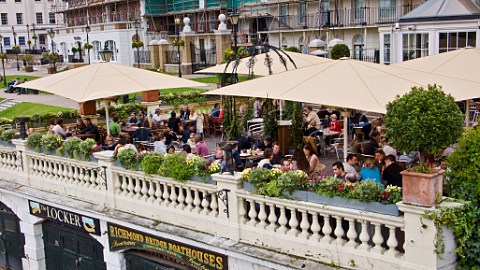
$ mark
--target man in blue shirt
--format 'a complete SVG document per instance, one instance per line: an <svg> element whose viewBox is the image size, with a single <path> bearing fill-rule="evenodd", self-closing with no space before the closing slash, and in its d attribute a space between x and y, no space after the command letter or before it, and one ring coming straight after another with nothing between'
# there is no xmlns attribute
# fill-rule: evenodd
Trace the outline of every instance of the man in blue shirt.
<svg viewBox="0 0 480 270"><path fill-rule="evenodd" d="M214 107L211 112L210 115L210 116L215 117L219 117L220 114L219 105L220 104L216 103L215 102Z"/></svg>

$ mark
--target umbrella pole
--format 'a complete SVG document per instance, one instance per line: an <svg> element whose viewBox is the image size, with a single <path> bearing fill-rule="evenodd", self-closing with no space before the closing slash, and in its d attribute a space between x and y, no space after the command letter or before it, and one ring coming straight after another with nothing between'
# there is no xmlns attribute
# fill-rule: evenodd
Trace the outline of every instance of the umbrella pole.
<svg viewBox="0 0 480 270"><path fill-rule="evenodd" d="M343 116L343 142L344 140L343 148L344 156L343 161L346 162L346 160L348 152L348 130L349 132L348 125L348 117L350 116L350 112L345 110L340 114Z"/></svg>
<svg viewBox="0 0 480 270"><path fill-rule="evenodd" d="M105 101L105 111L106 117L105 115L106 121L106 126L107 136L110 136L109 123L109 113L108 108L109 102L107 101Z"/></svg>
<svg viewBox="0 0 480 270"><path fill-rule="evenodd" d="M466 114L465 119L465 126L468 128L470 124L469 121L470 123L470 101L468 98L466 101L465 116Z"/></svg>

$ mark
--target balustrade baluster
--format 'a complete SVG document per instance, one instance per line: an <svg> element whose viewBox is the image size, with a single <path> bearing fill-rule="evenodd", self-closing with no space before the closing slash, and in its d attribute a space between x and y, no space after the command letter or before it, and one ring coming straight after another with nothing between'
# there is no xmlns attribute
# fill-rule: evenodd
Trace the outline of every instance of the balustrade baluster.
<svg viewBox="0 0 480 270"><path fill-rule="evenodd" d="M169 186L166 184L162 184L163 188L163 192L162 199L163 197L162 205L166 206L170 203L169 200L170 195L169 190Z"/></svg>
<svg viewBox="0 0 480 270"><path fill-rule="evenodd" d="M119 176L119 180L120 178L122 183L121 186L121 195L123 196L127 196L128 194L128 177L124 175L125 176Z"/></svg>
<svg viewBox="0 0 480 270"><path fill-rule="evenodd" d="M306 210L300 210L302 218L301 222L300 223L300 227L302 230L302 231L300 235L306 239L308 238L309 234L310 222L309 224L307 212Z"/></svg>
<svg viewBox="0 0 480 270"><path fill-rule="evenodd" d="M258 216L258 217L260 221L259 225L261 228L265 228L267 225L266 221L267 217L267 215L265 210L265 206L264 202L260 202L260 210Z"/></svg>
<svg viewBox="0 0 480 270"><path fill-rule="evenodd" d="M141 180L142 185L141 192L142 196L141 197L142 201L147 201L148 197L148 194L147 181L148 180L145 179Z"/></svg>
<svg viewBox="0 0 480 270"><path fill-rule="evenodd" d="M78 170L78 182L76 182L77 185L82 186L84 185L85 172L84 168L78 167L77 166Z"/></svg>
<svg viewBox="0 0 480 270"><path fill-rule="evenodd" d="M70 183L69 184L73 183L73 171L74 169L72 165L70 164L68 165L68 169L66 183Z"/></svg>
<svg viewBox="0 0 480 270"><path fill-rule="evenodd" d="M209 204L210 204L206 197L204 196L202 196L202 202L201 204L203 209L202 209L201 213L207 215L210 210L209 209ZM214 196L213 194L212 196Z"/></svg>
<svg viewBox="0 0 480 270"><path fill-rule="evenodd" d="M322 230L322 234L323 232L324 236L321 240L321 242L328 244L330 244L332 240L331 234L333 230L332 229L330 222L330 215L325 215L324 218L324 224Z"/></svg>
<svg viewBox="0 0 480 270"><path fill-rule="evenodd" d="M392 256L395 256L399 253L396 249L397 245L398 245L398 241L396 237L396 228L393 226L387 226L389 230L389 236L387 240L387 245L389 248L387 252L386 253Z"/></svg>
<svg viewBox="0 0 480 270"><path fill-rule="evenodd" d="M139 200L142 194L141 193L141 180L137 177L133 178L132 176L132 179L134 179L134 193L132 197L133 198L136 200Z"/></svg>
<svg viewBox="0 0 480 270"><path fill-rule="evenodd" d="M162 193L161 184L160 182L156 182L155 185L155 199L154 203L157 204L157 205L162 203L162 195L163 195Z"/></svg>
<svg viewBox="0 0 480 270"><path fill-rule="evenodd" d="M194 191L194 202L193 200L194 208L194 212L196 213L200 213L201 209L200 205L201 203L201 201L198 189L195 188Z"/></svg>
<svg viewBox="0 0 480 270"><path fill-rule="evenodd" d="M178 199L178 203L177 207L179 207L182 211L185 207L185 194L184 196L185 189L183 187L179 187L178 192L178 196L177 201Z"/></svg>
<svg viewBox="0 0 480 270"><path fill-rule="evenodd" d="M32 176L34 176L38 175L37 164L35 159L31 157L29 157L30 167L32 169L32 173L31 171Z"/></svg>
<svg viewBox="0 0 480 270"><path fill-rule="evenodd" d="M45 160L43 160L42 163L43 163L42 176L43 177L48 177L48 162Z"/></svg>
<svg viewBox="0 0 480 270"><path fill-rule="evenodd" d="M245 224L247 220L246 215L247 214L245 205L246 203L245 199L241 198L239 198L239 207L238 211L240 222L240 223Z"/></svg>
<svg viewBox="0 0 480 270"><path fill-rule="evenodd" d="M378 253L382 253L385 249L385 248L381 246L384 240L382 235L381 232L381 224L377 223L373 224L375 228L374 231L375 231L372 240L374 244L375 244L372 250L378 252Z"/></svg>
<svg viewBox="0 0 480 270"><path fill-rule="evenodd" d="M122 190L122 177L117 174L114 174L113 178L114 180L114 193L117 194L121 194Z"/></svg>
<svg viewBox="0 0 480 270"><path fill-rule="evenodd" d="M368 222L366 221L362 221L361 230L361 232L359 238L361 242L359 248L366 250L370 249L369 248L368 242L370 238L369 234L368 233Z"/></svg>
<svg viewBox="0 0 480 270"><path fill-rule="evenodd" d="M169 196L171 203L171 204L174 208L175 207L178 205L177 198L178 197L177 194L177 189L175 185L172 185L170 191L170 198Z"/></svg>
<svg viewBox="0 0 480 270"><path fill-rule="evenodd" d="M64 164L62 165L61 180L62 182L67 183L68 179L69 165L70 164Z"/></svg>
<svg viewBox="0 0 480 270"><path fill-rule="evenodd" d="M319 233L321 229L321 227L318 220L318 214L314 212L310 212L310 213L312 216L312 221L310 229L312 231L312 235L310 236L310 240L316 242L318 242L320 239L320 235Z"/></svg>
<svg viewBox="0 0 480 270"><path fill-rule="evenodd" d="M56 162L51 162L52 167L51 178L54 181L58 181L57 173L58 171Z"/></svg>
<svg viewBox="0 0 480 270"><path fill-rule="evenodd" d="M249 219L249 221L247 223L248 225L255 226L255 225L257 222L256 217L257 219L257 213L255 203L254 201L249 199L248 201L250 206L250 209L248 213Z"/></svg>
<svg viewBox="0 0 480 270"><path fill-rule="evenodd" d="M289 222L290 230L286 233L291 236L296 236L298 233L298 227L299 223L296 215L297 213L295 208L289 208L291 212L291 213Z"/></svg>
<svg viewBox="0 0 480 270"><path fill-rule="evenodd" d="M127 188L128 192L128 197L133 198L135 196L134 191L135 190L134 179L132 176L129 176L128 179L128 184Z"/></svg>
<svg viewBox="0 0 480 270"><path fill-rule="evenodd" d="M153 203L155 199L155 187L154 189L155 183L152 181L150 181L149 184L148 192L146 193L148 193L148 197L147 202L149 203Z"/></svg>
<svg viewBox="0 0 480 270"><path fill-rule="evenodd" d="M342 245L346 242L345 241L343 238L345 232L342 226L342 217L338 216L334 217L336 220L336 227L334 233L336 237L335 241L338 245Z"/></svg>
<svg viewBox="0 0 480 270"><path fill-rule="evenodd" d="M273 204L267 203L267 204L269 208L269 213L268 217L269 225L265 228L270 231L275 231L275 230L277 227L277 217L275 211L275 204Z"/></svg>
<svg viewBox="0 0 480 270"><path fill-rule="evenodd" d="M73 169L74 170L73 177L71 181L72 184L77 184L78 179L79 175L79 172L80 168L76 166L74 166Z"/></svg>
<svg viewBox="0 0 480 270"><path fill-rule="evenodd" d="M281 206L280 209L280 216L278 221L280 225L280 227L276 230L283 233L286 233L287 229L286 224L287 226L288 220L286 216L286 211L285 206Z"/></svg>
<svg viewBox="0 0 480 270"><path fill-rule="evenodd" d="M349 227L347 233L347 238L349 239L346 246L355 247L359 244L356 243L356 239L358 235L355 228L355 219L351 218L345 218L347 219L349 223Z"/></svg>
<svg viewBox="0 0 480 270"><path fill-rule="evenodd" d="M211 211L209 214L210 216L214 216L214 217L218 216L218 199L216 195L217 194L212 194L211 197L211 201L210 205Z"/></svg>
<svg viewBox="0 0 480 270"><path fill-rule="evenodd" d="M185 198L186 206L187 210L192 211L193 207L193 202L192 191L190 187L187 187L186 192L186 200Z"/></svg>
<svg viewBox="0 0 480 270"><path fill-rule="evenodd" d="M46 177L49 179L53 178L52 177L52 170L53 172L52 165L53 165L51 161L47 160L46 161L48 165L47 168L47 173Z"/></svg>
<svg viewBox="0 0 480 270"><path fill-rule="evenodd" d="M89 178L90 186L89 187L93 189L97 188L96 187L96 181L97 177L96 177L98 173L95 171L90 171L89 174L90 177Z"/></svg>
<svg viewBox="0 0 480 270"><path fill-rule="evenodd" d="M8 167L7 166L7 164L6 153L2 152L2 156L1 154L2 158L1 167L4 168Z"/></svg>

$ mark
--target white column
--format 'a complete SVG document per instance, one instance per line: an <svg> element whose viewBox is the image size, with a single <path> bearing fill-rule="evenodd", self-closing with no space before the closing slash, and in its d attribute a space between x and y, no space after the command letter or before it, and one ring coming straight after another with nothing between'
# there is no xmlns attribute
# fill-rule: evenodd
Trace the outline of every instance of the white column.
<svg viewBox="0 0 480 270"><path fill-rule="evenodd" d="M41 270L46 269L42 227L42 223L39 223L42 219L31 216L32 217L20 221L20 231L24 234L25 240L24 250L25 254L25 258L22 259L23 269L36 269Z"/></svg>
<svg viewBox="0 0 480 270"><path fill-rule="evenodd" d="M114 166L114 151L109 150L105 151L97 152L93 153L94 157L98 159L98 167L106 166L105 174L105 178L100 180L105 182L105 187L102 183L102 190L106 190L107 195L103 203L107 206L111 207L115 207L115 182L116 180L112 171L112 167ZM103 173L103 168L101 168L101 173ZM101 201L96 202L101 204Z"/></svg>

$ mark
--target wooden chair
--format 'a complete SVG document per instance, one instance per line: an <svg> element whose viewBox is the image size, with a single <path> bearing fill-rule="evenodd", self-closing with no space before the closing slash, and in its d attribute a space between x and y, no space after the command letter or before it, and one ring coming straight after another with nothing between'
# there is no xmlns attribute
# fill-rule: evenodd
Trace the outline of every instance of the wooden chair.
<svg viewBox="0 0 480 270"><path fill-rule="evenodd" d="M202 115L204 116L204 137L209 137L213 131L213 126L210 125L209 117L211 117L207 114Z"/></svg>
<svg viewBox="0 0 480 270"><path fill-rule="evenodd" d="M213 133L216 138L218 132L221 136L223 133L223 129L222 120L218 117L214 117L210 116L211 121L213 124Z"/></svg>

